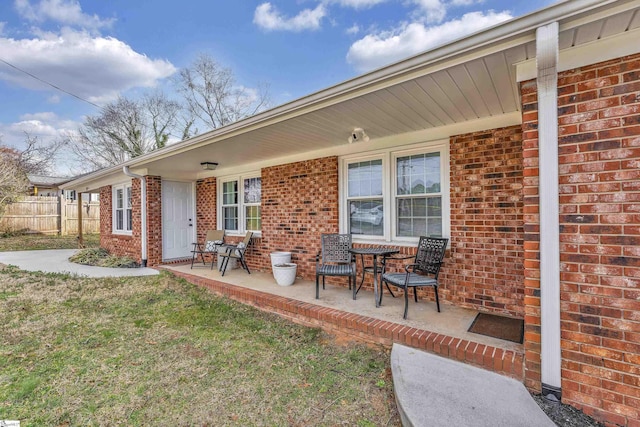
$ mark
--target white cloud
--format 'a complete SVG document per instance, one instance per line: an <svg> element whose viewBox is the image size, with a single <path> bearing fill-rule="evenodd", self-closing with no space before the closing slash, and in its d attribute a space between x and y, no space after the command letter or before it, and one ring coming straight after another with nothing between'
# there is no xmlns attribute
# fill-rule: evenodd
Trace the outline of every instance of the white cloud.
<svg viewBox="0 0 640 427"><path fill-rule="evenodd" d="M360 32L360 27L356 24L354 24L346 30L346 34L352 35L356 34Z"/></svg>
<svg viewBox="0 0 640 427"><path fill-rule="evenodd" d="M452 0L450 5L457 6L470 6L474 4L479 4L484 3L484 0Z"/></svg>
<svg viewBox="0 0 640 427"><path fill-rule="evenodd" d="M6 24L6 22L0 21L0 35L2 35L4 31L4 28Z"/></svg>
<svg viewBox="0 0 640 427"><path fill-rule="evenodd" d="M15 9L21 16L31 22L42 23L50 20L65 25L76 26L87 29L97 29L111 26L115 20L113 19L103 19L95 15L88 15L83 12L80 3L76 0L41 0L35 4L31 4L30 0L15 0Z"/></svg>
<svg viewBox="0 0 640 427"><path fill-rule="evenodd" d="M42 143L46 145L58 141L66 136L76 133L80 123L72 120L62 119L52 112L38 112L40 113L26 114L22 115L17 122L5 124L0 122L0 139L3 145L10 146L21 150L26 148L25 142L26 134L32 137L36 137ZM50 159L50 163L51 173L55 175L72 175L76 173L73 169L70 159L73 155L62 148L55 158Z"/></svg>
<svg viewBox="0 0 640 427"><path fill-rule="evenodd" d="M413 15L418 20L423 20L429 23L438 23L443 21L446 15L447 10L447 6L442 0L411 0L411 3L415 4L417 8Z"/></svg>
<svg viewBox="0 0 640 427"><path fill-rule="evenodd" d="M451 20L440 25L428 27L421 23L417 22L406 24L395 30L380 32L376 34L370 34L352 44L347 54L347 62L354 66L358 71L367 71L422 52L469 34L512 18L510 12L489 12L474 12L463 15L460 19Z"/></svg>
<svg viewBox="0 0 640 427"><path fill-rule="evenodd" d="M274 7L268 2L259 5L255 10L253 22L259 27L268 31L275 31L280 30L298 32L306 30L316 30L320 28L322 19L328 14L324 5L320 4L314 9L304 9L296 16L289 18L284 16Z"/></svg>
<svg viewBox="0 0 640 427"><path fill-rule="evenodd" d="M343 7L350 7L356 9L363 9L372 7L378 4L385 2L389 0L329 0L325 3L337 4Z"/></svg>
<svg viewBox="0 0 640 427"><path fill-rule="evenodd" d="M3 59L74 94L99 104L116 98L120 92L136 87L154 87L158 80L171 76L177 70L169 61L158 59L151 59L135 51L126 43L111 37L94 37L85 32L63 29L60 34L40 33L39 38L23 39L0 38L0 50L3 54ZM0 69L0 79L28 89L53 91L52 88L23 73L4 67Z"/></svg>

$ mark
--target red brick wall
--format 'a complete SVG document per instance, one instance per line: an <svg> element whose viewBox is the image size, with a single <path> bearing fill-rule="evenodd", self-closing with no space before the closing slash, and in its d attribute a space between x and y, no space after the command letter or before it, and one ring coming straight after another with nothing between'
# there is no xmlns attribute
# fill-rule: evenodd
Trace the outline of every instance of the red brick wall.
<svg viewBox="0 0 640 427"><path fill-rule="evenodd" d="M640 417L640 253L640 183L640 54L561 73L558 80L559 106L559 130L561 278L562 382L563 400L610 424L634 425ZM522 83L525 157L525 196L526 334L526 384L537 390L540 386L539 362L540 320L539 306L538 217L537 106L535 81Z"/></svg>
<svg viewBox="0 0 640 427"><path fill-rule="evenodd" d="M441 276L443 296L457 305L523 318L524 281L523 254L523 208L522 185L523 174L522 161L522 133L520 125L452 137L450 141L451 227L451 252L447 255Z"/></svg>
<svg viewBox="0 0 640 427"><path fill-rule="evenodd" d="M265 168L261 171L262 201L262 232L260 238L254 238L246 256L250 268L268 272L271 268L270 253L276 251L292 251L292 261L298 263L298 275L310 279L315 277L315 256L320 246L320 234L338 231L338 166L337 157L329 157ZM217 228L216 205L216 178L209 178L198 181L196 185L196 200L198 237L201 242L207 230ZM225 241L233 243L241 241L243 237L233 236L226 236Z"/></svg>
<svg viewBox="0 0 640 427"><path fill-rule="evenodd" d="M140 187L139 180L132 180L132 211L133 221L132 225L133 231L133 235L128 235L114 234L112 228L112 186L101 187L100 192L100 207L101 211L100 226L100 246L108 250L110 253L121 256L128 256L141 263L140 228L139 197Z"/></svg>
<svg viewBox="0 0 640 427"><path fill-rule="evenodd" d="M147 223L148 227L147 246L147 252L148 266L155 266L161 263L162 259L162 206L161 201L162 197L161 177L157 176L146 176L147 188ZM139 203L134 200L134 204Z"/></svg>
<svg viewBox="0 0 640 427"><path fill-rule="evenodd" d="M139 179L132 179L132 235L121 235L112 233L112 186L107 186L100 188L101 215L100 238L100 246L106 249L111 253L121 256L129 256L141 264L141 219L140 215L141 197L141 187ZM147 220L149 233L148 238L147 266L152 266L160 264L162 259L161 198L161 177L147 176Z"/></svg>
<svg viewBox="0 0 640 427"><path fill-rule="evenodd" d="M217 230L217 182L215 177L211 177L196 181L196 210L197 242L203 242L205 238L207 230ZM207 262L211 261L211 256L206 254Z"/></svg>
<svg viewBox="0 0 640 427"><path fill-rule="evenodd" d="M292 261L298 264L298 274L308 279L315 279L315 256L320 249L320 237L322 233L339 232L338 193L338 160L336 156L317 159L266 168L262 170L262 238L257 247L258 252L252 262L261 269L270 270L270 253L274 251L292 251Z"/></svg>

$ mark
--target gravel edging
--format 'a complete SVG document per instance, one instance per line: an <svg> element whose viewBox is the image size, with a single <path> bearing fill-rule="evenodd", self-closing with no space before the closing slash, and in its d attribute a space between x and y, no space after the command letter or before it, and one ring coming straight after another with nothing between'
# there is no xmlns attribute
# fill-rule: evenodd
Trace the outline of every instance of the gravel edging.
<svg viewBox="0 0 640 427"><path fill-rule="evenodd" d="M580 410L569 405L558 402L551 402L547 400L541 395L531 395L540 407L555 424L560 427L604 427L604 424L598 422L581 411Z"/></svg>

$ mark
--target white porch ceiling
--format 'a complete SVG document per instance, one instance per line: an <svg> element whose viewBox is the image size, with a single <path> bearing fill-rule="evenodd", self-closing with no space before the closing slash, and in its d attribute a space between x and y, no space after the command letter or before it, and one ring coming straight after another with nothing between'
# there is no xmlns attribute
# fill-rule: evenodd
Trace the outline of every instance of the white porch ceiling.
<svg viewBox="0 0 640 427"><path fill-rule="evenodd" d="M428 133L432 129L448 127L455 130L458 124L512 115L520 111L520 99L516 71L517 65L535 62L535 27L555 20L553 9L564 7L561 3L530 17L536 22L524 31L517 21L512 28L507 24L455 43L433 51L436 59L428 61L418 56L326 90L276 109L263 120L257 117L226 129L220 129L166 149L162 152L127 162L132 169L169 178L193 180L202 175L200 161L212 161L220 164L216 175L228 174L245 165L321 150L344 148L350 133L356 127L364 128L372 141L414 132ZM596 48L601 40L613 40L640 27L640 0L620 0L578 11L560 22L560 51L587 46ZM95 178L81 179L81 188L94 188L121 172L115 168L103 173L97 172ZM564 4L572 7L573 0Z"/></svg>

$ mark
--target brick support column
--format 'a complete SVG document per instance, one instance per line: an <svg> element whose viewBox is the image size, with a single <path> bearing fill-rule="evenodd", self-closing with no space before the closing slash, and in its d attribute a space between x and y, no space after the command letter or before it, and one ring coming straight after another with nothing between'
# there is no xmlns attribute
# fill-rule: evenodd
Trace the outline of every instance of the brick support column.
<svg viewBox="0 0 640 427"><path fill-rule="evenodd" d="M599 420L612 425L632 426L640 417L640 290L640 170L640 55L634 55L560 73L558 78L560 233L561 364L563 401L579 408ZM539 233L538 176L545 171L538 170L537 95L534 82L523 82L521 86L523 119L525 194L525 385L534 390L540 390Z"/></svg>

